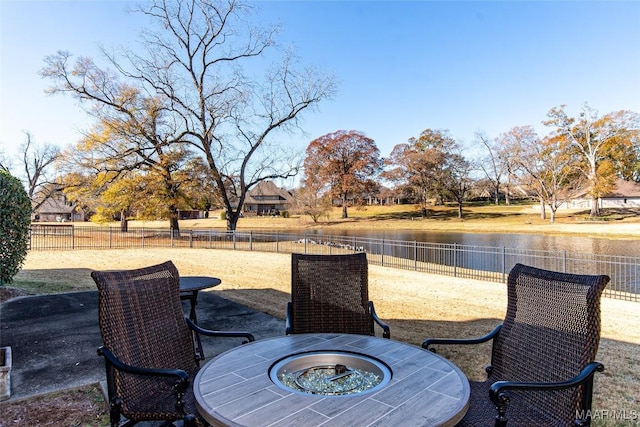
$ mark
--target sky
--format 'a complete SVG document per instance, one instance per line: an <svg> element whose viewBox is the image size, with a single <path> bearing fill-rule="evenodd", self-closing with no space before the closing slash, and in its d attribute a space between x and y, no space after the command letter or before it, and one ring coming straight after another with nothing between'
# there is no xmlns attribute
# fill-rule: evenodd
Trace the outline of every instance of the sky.
<svg viewBox="0 0 640 427"><path fill-rule="evenodd" d="M321 103L317 112L306 113L302 125L305 133L291 139L303 151L312 139L341 129L361 131L374 140L382 156L388 156L395 145L417 136L426 128L445 129L473 155L477 152L476 131L495 137L515 126L532 125L542 136L552 130L541 124L550 109L565 104L568 115L576 116L585 102L603 114L620 110L640 111L640 1L405 1L262 1L254 1L263 20L281 24L280 44L292 47L304 63L315 65L334 74L339 82L337 96ZM140 30L147 24L143 16L126 12L135 3L125 0L82 0L66 1L0 0L0 153L14 158L27 130L37 143L52 143L62 148L76 143L92 121L73 99L59 95L51 96L44 92L49 83L39 76L45 57L64 49L77 56L99 57L98 46L135 48Z"/></svg>

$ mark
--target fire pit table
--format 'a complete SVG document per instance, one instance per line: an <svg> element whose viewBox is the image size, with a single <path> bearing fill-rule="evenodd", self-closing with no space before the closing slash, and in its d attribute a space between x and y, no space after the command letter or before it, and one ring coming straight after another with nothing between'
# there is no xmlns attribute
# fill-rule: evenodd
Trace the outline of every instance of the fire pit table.
<svg viewBox="0 0 640 427"><path fill-rule="evenodd" d="M369 336L342 334L301 334L261 340L236 347L216 357L203 366L194 379L194 390L199 412L212 426L314 426L319 425L342 426L372 425L379 426L452 426L462 419L468 408L469 384L464 374L452 363L438 355L415 346L397 341Z"/></svg>

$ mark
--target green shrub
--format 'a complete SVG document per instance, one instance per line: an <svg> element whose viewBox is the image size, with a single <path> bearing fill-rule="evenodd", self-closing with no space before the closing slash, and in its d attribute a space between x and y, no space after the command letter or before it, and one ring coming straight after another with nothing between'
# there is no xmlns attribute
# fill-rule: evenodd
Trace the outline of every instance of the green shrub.
<svg viewBox="0 0 640 427"><path fill-rule="evenodd" d="M280 216L283 218L290 218L290 214L289 211L283 210L285 211L280 211Z"/></svg>
<svg viewBox="0 0 640 427"><path fill-rule="evenodd" d="M21 182L6 172L0 170L0 285L12 282L13 278L22 267L27 251L27 242L30 223L31 209L31 203Z"/></svg>
<svg viewBox="0 0 640 427"><path fill-rule="evenodd" d="M227 215L226 211L221 211L220 216L220 220L225 220L227 219Z"/></svg>

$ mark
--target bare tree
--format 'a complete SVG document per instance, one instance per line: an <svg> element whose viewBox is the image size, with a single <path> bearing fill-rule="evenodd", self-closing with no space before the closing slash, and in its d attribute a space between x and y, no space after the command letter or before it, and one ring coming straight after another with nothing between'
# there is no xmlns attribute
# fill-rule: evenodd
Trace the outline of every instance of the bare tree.
<svg viewBox="0 0 640 427"><path fill-rule="evenodd" d="M313 222L317 223L321 216L327 214L331 208L331 199L328 191L325 192L321 185L317 185L318 181L308 176L307 176L302 187L295 193L296 210L303 214L308 215L312 218Z"/></svg>
<svg viewBox="0 0 640 427"><path fill-rule="evenodd" d="M10 160L2 149L0 149L0 171L3 171L9 173L11 168L11 162Z"/></svg>
<svg viewBox="0 0 640 427"><path fill-rule="evenodd" d="M26 138L24 143L20 146L22 170L26 186L27 194L31 201L33 211L37 211L47 200L61 190L61 186L56 180L55 175L52 170L54 165L60 158L61 153L59 148L52 144L36 144L30 132L24 132Z"/></svg>
<svg viewBox="0 0 640 427"><path fill-rule="evenodd" d="M502 155L503 154L496 140L491 139L483 132L478 131L475 136L475 141L483 145L487 151L487 157L478 162L480 168L484 173L488 180L492 183L494 196L494 203L498 206L499 200L500 190L502 179L506 171L506 165ZM507 205L508 203L508 196L505 196Z"/></svg>
<svg viewBox="0 0 640 427"><path fill-rule="evenodd" d="M538 161L538 153L540 143L540 139L532 126L517 126L504 133L500 134L496 140L500 146L500 151L505 162L508 182L514 179L520 184L531 184L530 175L527 170L536 169L536 165ZM536 192L540 202L541 212L541 218L546 219L545 203L542 197ZM526 186L531 189L531 185Z"/></svg>
<svg viewBox="0 0 640 427"><path fill-rule="evenodd" d="M181 122L185 140L203 154L210 169L214 187L227 213L227 229L235 230L248 190L261 181L296 176L300 166L300 159L292 155L295 151L276 143L278 135L299 130L299 118L305 110L311 109L324 99L331 97L335 90L334 77L320 74L312 68L296 69L293 55L287 54L268 69L264 80L245 75L243 68L246 64L263 61L275 43L276 30L272 28L258 29L249 25L248 14L251 10L249 6L236 1L179 0L173 3L157 1L142 4L141 11L151 17L166 30L161 33L147 33L146 42L148 49L146 57L130 55L131 71L124 73L129 77L149 85L169 100L174 114Z"/></svg>
<svg viewBox="0 0 640 427"><path fill-rule="evenodd" d="M132 116L128 103L132 93L162 104L162 122L167 132L157 142L173 147L184 144L203 156L210 171L211 186L227 213L227 229L235 230L248 190L263 180L292 177L297 174L301 160L295 151L279 145L277 137L283 133L299 130L299 119L303 112L316 106L320 101L333 95L335 88L334 77L322 75L312 68L296 69L292 54L278 59L261 80L244 68L255 63L251 70L264 69L268 53L275 45L275 28L259 29L252 26L249 17L251 6L234 0L155 0L142 3L137 11L149 17L155 28L143 33L143 42L138 51L112 52L102 51L116 72L96 67L91 60L80 58L73 68L65 66L71 56L61 52L50 63L44 74L50 78L54 74L58 92L68 92L94 103L94 108ZM106 91L102 88L116 88L118 92ZM100 96L94 97L86 92L97 92ZM125 83L116 84L118 75ZM151 132L143 137L155 137Z"/></svg>

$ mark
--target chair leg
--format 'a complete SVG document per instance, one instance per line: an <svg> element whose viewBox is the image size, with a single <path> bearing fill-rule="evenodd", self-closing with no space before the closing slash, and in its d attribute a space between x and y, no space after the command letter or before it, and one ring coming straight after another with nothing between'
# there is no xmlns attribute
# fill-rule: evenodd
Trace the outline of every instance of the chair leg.
<svg viewBox="0 0 640 427"><path fill-rule="evenodd" d="M120 424L121 414L120 410L121 406L121 400L115 397L109 404L109 411L110 423L111 427L119 427Z"/></svg>
<svg viewBox="0 0 640 427"><path fill-rule="evenodd" d="M186 415L183 419L183 426L186 427L196 427L196 418L192 415Z"/></svg>
<svg viewBox="0 0 640 427"><path fill-rule="evenodd" d="M495 427L507 427L507 420L506 413L509 402L509 397L502 393L500 395L500 403L496 407L498 413L495 418Z"/></svg>

